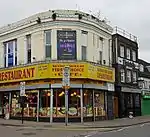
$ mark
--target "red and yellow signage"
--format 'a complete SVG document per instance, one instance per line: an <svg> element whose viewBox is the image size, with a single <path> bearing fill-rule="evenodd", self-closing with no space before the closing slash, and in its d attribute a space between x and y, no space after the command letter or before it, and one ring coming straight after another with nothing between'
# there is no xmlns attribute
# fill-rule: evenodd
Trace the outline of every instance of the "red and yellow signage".
<svg viewBox="0 0 150 137"><path fill-rule="evenodd" d="M29 66L24 67L12 68L6 70L0 70L0 83L17 82L22 81L33 80L48 79L58 78L62 78L62 74L64 66L70 66L70 77L73 78L77 78L81 79L82 78L86 79L90 79L102 81L113 82L115 81L115 72L113 68L98 66L84 62L77 62L75 63L54 63L44 64L40 64Z"/></svg>
<svg viewBox="0 0 150 137"><path fill-rule="evenodd" d="M48 74L49 66L48 64L39 64L41 65L37 65L29 66L21 68L22 67L18 68L14 68L5 70L1 70L0 73L0 83L13 82L23 81L28 80L40 79L47 78Z"/></svg>
<svg viewBox="0 0 150 137"><path fill-rule="evenodd" d="M35 75L35 67L29 67L31 68L26 68L22 69L12 70L1 72L0 73L0 81L8 81L12 80L25 79L33 78Z"/></svg>

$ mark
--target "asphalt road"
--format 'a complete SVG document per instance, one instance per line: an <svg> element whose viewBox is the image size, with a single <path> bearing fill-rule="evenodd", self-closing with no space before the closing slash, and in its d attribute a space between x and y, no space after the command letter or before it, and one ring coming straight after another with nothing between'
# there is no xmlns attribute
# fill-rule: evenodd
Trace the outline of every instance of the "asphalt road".
<svg viewBox="0 0 150 137"><path fill-rule="evenodd" d="M84 135L90 134L92 132L90 129L90 131L82 129L81 130L77 129L76 130L74 129L68 130L67 128L61 129L53 128L55 129L47 128L48 129L44 128L39 128L23 127L7 126L0 126L0 137L77 137L81 135L81 134Z"/></svg>
<svg viewBox="0 0 150 137"><path fill-rule="evenodd" d="M143 124L141 125L129 127L126 127L118 129L113 131L107 132L98 132L98 131L94 133L94 131L92 134L92 132L88 134L85 136L83 137L150 137L150 124Z"/></svg>
<svg viewBox="0 0 150 137"><path fill-rule="evenodd" d="M35 128L27 127L22 127L4 126L0 126L0 137L2 136L3 137L150 137L150 124L144 124L142 125L134 126L130 127L126 127L118 129L112 129L112 131L105 131L104 133L104 129L97 129L92 131L90 130L76 130L58 129ZM111 130L110 128L109 130Z"/></svg>

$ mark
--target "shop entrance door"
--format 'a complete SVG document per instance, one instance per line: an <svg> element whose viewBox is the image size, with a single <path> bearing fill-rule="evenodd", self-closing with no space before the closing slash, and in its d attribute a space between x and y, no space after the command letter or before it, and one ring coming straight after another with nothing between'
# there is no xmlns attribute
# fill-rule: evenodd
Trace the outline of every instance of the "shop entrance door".
<svg viewBox="0 0 150 137"><path fill-rule="evenodd" d="M0 116L4 116L4 107L6 103L9 103L9 92L4 92L0 94Z"/></svg>

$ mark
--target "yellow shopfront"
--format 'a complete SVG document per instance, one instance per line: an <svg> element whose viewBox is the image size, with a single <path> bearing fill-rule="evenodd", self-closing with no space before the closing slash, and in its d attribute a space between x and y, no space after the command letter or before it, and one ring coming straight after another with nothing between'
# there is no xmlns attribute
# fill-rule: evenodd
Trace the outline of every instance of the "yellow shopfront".
<svg viewBox="0 0 150 137"><path fill-rule="evenodd" d="M111 82L113 85L114 79L114 69L110 68L103 67L97 66L84 62L80 63L57 63L39 64L31 66L9 69L11 70L1 70L0 73L0 99L2 103L0 105L2 109L5 101L9 102L11 118L15 118L20 119L21 115L21 110L19 101L20 91L20 82L25 80L26 84L26 97L27 99L24 113L25 119L30 120L42 121L59 122L64 122L65 118L65 93L61 83L62 75L62 70L64 66L69 65L70 67L71 84L70 88L68 92L68 107L69 105L68 113L69 121L75 122L84 121L98 120L107 118L107 95L108 89L107 82ZM6 99L3 98L7 95Z"/></svg>

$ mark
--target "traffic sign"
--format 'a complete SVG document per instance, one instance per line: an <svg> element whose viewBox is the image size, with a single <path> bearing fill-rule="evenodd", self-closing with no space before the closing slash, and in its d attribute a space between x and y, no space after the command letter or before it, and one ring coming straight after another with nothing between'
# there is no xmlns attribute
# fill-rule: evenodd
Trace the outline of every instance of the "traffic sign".
<svg viewBox="0 0 150 137"><path fill-rule="evenodd" d="M62 85L64 87L70 87L70 67L69 66L65 66L63 70L63 74Z"/></svg>
<svg viewBox="0 0 150 137"><path fill-rule="evenodd" d="M20 82L20 96L25 96L25 82Z"/></svg>

